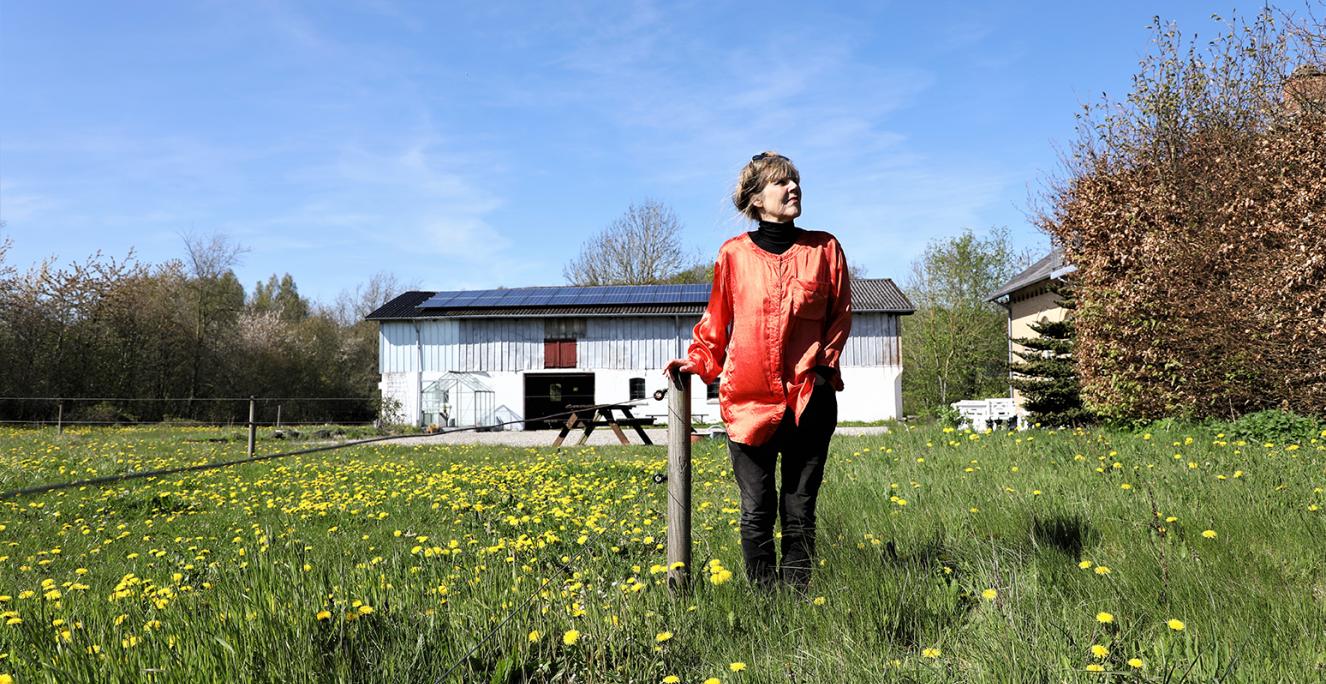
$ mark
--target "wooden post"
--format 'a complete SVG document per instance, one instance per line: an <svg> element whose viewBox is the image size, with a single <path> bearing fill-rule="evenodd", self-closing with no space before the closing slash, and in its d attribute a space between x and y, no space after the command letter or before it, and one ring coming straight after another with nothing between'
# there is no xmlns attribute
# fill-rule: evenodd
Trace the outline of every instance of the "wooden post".
<svg viewBox="0 0 1326 684"><path fill-rule="evenodd" d="M248 436L247 449L247 453L250 458L255 455L256 430L256 403L255 398L251 396L249 402Z"/></svg>
<svg viewBox="0 0 1326 684"><path fill-rule="evenodd" d="M691 548L691 398L689 373L673 373L671 378L673 386L669 395L668 434L668 527L667 538L668 586L674 593L686 589L689 583L692 559Z"/></svg>
<svg viewBox="0 0 1326 684"><path fill-rule="evenodd" d="M279 429L281 425L281 406L282 405L278 404L276 412L275 428Z"/></svg>
<svg viewBox="0 0 1326 684"><path fill-rule="evenodd" d="M57 418L57 433L62 436L63 433L63 421L62 423L64 402L61 398L59 401L58 399Z"/></svg>

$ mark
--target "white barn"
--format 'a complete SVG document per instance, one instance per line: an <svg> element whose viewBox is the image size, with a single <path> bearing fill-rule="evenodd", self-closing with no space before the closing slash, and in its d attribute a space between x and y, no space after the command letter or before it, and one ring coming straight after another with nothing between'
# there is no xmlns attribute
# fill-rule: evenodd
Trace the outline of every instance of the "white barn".
<svg viewBox="0 0 1326 684"><path fill-rule="evenodd" d="M653 400L653 392L667 384L660 371L669 360L684 356L694 327L704 310L711 289L708 284L595 287L552 287L453 292L406 291L366 317L379 323L380 390L396 421L421 425L485 425L564 412L566 405L617 403L648 398L633 414L665 421L667 402ZM845 389L838 395L840 421L872 421L901 418L901 317L915 310L891 279L861 279L852 281L853 326L840 363ZM694 386L692 414L698 421L719 422L717 383L707 388Z"/></svg>

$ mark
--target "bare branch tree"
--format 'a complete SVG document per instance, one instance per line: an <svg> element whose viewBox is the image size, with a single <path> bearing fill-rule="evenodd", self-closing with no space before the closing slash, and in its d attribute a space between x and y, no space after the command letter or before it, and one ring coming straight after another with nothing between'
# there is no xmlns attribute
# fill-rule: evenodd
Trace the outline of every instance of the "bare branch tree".
<svg viewBox="0 0 1326 684"><path fill-rule="evenodd" d="M225 234L215 233L208 235L190 233L180 235L185 244L191 275L196 278L206 280L219 278L239 264L241 258L250 249L232 241Z"/></svg>
<svg viewBox="0 0 1326 684"><path fill-rule="evenodd" d="M326 312L340 325L346 327L354 326L375 310L402 292L419 289L420 285L417 281L405 282L400 281L395 274L385 271L379 271L371 276L367 282L358 285L354 288L341 291Z"/></svg>
<svg viewBox="0 0 1326 684"><path fill-rule="evenodd" d="M681 226L674 212L663 203L647 198L642 203L630 205L625 213L597 235L585 242L578 257L564 267L563 274L569 284L580 286L595 285L635 285L671 282L673 277L686 266L680 242Z"/></svg>

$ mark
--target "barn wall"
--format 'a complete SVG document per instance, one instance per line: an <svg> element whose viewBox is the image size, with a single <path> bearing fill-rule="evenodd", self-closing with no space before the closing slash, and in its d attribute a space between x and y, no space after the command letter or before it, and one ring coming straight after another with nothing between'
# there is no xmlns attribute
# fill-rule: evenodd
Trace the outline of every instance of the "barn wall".
<svg viewBox="0 0 1326 684"><path fill-rule="evenodd" d="M497 403L518 414L524 412L524 373L543 371L544 319L533 318L427 319L418 321L425 365L420 373L414 321L382 321L379 356L383 394L399 400L408 421L418 418L418 389L446 371L484 372L497 393ZM629 379L643 376L650 394L665 383L659 371L668 360L683 355L698 317L656 317L586 318L584 336L577 341L577 365L580 370L596 372L596 398L601 402L623 401L628 395ZM842 359L845 391L839 395L840 420L878 420L896 418L901 412L900 317L891 314L857 313ZM703 386L696 382L693 393L694 414L706 414L706 420L717 420L717 401L706 400ZM638 416L665 412L666 402L652 402L636 411Z"/></svg>
<svg viewBox="0 0 1326 684"><path fill-rule="evenodd" d="M485 319L419 320L419 334L423 347L423 371L515 371L543 369L543 319ZM679 322L670 317L588 318L585 336L577 342L577 367L585 369L661 369L667 361L684 353L697 317L682 317ZM862 367L901 366L897 315L865 313L856 315L842 359L843 366ZM380 373L419 371L414 322L387 321L381 324L379 358Z"/></svg>
<svg viewBox="0 0 1326 684"><path fill-rule="evenodd" d="M383 374L419 371L416 342L416 330L412 321L388 321L380 323L379 348L379 371Z"/></svg>
<svg viewBox="0 0 1326 684"><path fill-rule="evenodd" d="M544 319L524 318L492 318L488 319L462 319L459 324L458 356L454 366L438 369L461 371L517 371L543 369L544 360Z"/></svg>
<svg viewBox="0 0 1326 684"><path fill-rule="evenodd" d="M899 319L897 315L877 313L862 313L853 315L852 329L842 355L841 365L845 367L870 367L901 366L899 335Z"/></svg>
<svg viewBox="0 0 1326 684"><path fill-rule="evenodd" d="M677 358L679 333L689 341L690 333L698 318L682 317L679 324L671 317L633 317L611 318L589 318L586 322L586 336L577 342L577 361L580 368L621 370L638 369L662 369L670 359Z"/></svg>

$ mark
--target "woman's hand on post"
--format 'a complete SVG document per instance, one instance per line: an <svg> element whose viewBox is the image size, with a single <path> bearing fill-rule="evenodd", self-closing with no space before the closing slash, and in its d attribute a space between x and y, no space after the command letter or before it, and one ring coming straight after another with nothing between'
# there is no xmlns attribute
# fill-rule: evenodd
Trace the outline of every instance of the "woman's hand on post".
<svg viewBox="0 0 1326 684"><path fill-rule="evenodd" d="M689 359L674 359L666 364L662 372L663 375L670 376L673 371L696 374L699 372L699 368Z"/></svg>

